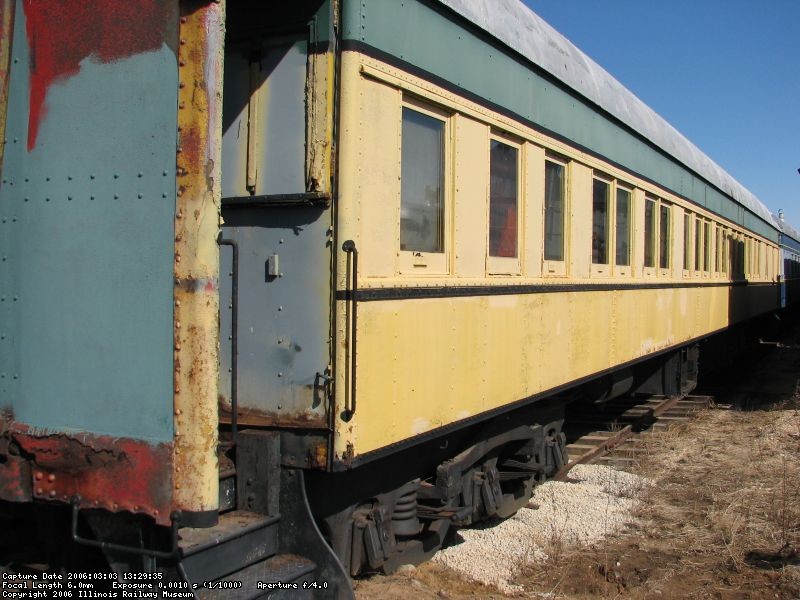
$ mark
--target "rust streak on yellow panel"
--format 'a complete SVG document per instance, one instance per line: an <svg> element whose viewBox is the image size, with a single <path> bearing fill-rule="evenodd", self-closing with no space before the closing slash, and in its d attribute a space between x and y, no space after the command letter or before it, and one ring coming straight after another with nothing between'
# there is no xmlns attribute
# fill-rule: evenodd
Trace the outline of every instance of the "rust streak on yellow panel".
<svg viewBox="0 0 800 600"><path fill-rule="evenodd" d="M175 224L174 393L175 457L175 507L185 511L212 511L218 509L218 476L217 453L218 427L217 392L218 370L218 256L217 241L220 219L220 195L221 95L225 3L181 2L179 64L177 187L177 201Z"/></svg>

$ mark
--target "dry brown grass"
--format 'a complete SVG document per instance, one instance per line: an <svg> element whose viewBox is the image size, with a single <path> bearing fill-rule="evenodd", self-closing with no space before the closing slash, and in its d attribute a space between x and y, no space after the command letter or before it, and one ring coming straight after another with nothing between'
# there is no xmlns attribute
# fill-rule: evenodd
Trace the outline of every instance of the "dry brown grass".
<svg viewBox="0 0 800 600"><path fill-rule="evenodd" d="M656 481L656 486L644 492L635 533L593 548L567 551L558 546L557 561L540 568L527 569L526 587L561 598L610 597L643 598L800 598L800 411L796 410L797 397L791 393L788 398L767 410L744 412L708 410L690 423L649 437L637 472Z"/></svg>

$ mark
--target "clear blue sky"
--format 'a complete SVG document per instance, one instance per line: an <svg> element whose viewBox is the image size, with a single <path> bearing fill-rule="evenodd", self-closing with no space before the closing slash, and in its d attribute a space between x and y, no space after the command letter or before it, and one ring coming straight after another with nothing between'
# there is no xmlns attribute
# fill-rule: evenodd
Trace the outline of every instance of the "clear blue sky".
<svg viewBox="0 0 800 600"><path fill-rule="evenodd" d="M581 49L701 149L755 195L774 213L783 208L787 221L800 230L800 94L800 0L523 0L531 9Z"/></svg>

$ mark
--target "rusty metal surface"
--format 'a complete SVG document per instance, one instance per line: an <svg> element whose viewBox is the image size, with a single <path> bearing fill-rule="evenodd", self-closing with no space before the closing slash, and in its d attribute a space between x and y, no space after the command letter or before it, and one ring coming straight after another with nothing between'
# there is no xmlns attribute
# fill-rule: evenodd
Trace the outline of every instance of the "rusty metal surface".
<svg viewBox="0 0 800 600"><path fill-rule="evenodd" d="M32 499L65 502L77 501L82 508L101 508L114 512L125 511L151 516L158 524L169 525L171 508L171 445L166 443L151 444L138 440L93 435L89 433L49 433L34 430L23 424L6 422L4 437L0 444L0 499L14 501L28 501ZM19 455L12 453L11 446L18 449Z"/></svg>
<svg viewBox="0 0 800 600"><path fill-rule="evenodd" d="M174 495L176 508L188 511L210 511L218 508L218 471L217 452L218 426L217 403L218 359L218 251L216 242L219 228L222 67L225 3L184 1L180 3L178 120L177 177L177 196L175 220L174 297Z"/></svg>
<svg viewBox="0 0 800 600"><path fill-rule="evenodd" d="M2 174L3 158L5 143L5 136L7 113L9 66L10 68L15 6L17 0L0 0L0 175Z"/></svg>
<svg viewBox="0 0 800 600"><path fill-rule="evenodd" d="M257 408L240 406L237 411L239 424L262 427L279 426L283 428L316 429L327 428L327 415L304 412L292 414L261 410ZM231 423L231 405L229 401L221 398L219 406L219 417L221 423Z"/></svg>

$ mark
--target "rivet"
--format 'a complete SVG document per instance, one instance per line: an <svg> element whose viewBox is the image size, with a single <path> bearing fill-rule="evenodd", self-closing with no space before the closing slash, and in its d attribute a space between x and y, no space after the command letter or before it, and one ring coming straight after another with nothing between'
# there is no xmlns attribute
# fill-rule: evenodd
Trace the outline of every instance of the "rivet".
<svg viewBox="0 0 800 600"><path fill-rule="evenodd" d="M278 310L278 311L282 311L283 310L281 305L280 307L279 305Z"/></svg>
<svg viewBox="0 0 800 600"><path fill-rule="evenodd" d="M176 489L180 489L181 488L180 484L176 484L175 487ZM176 467L176 471L179 471L179 467Z"/></svg>
<svg viewBox="0 0 800 600"><path fill-rule="evenodd" d="M56 496L56 492L55 490L51 490L49 493L50 498L51 497L55 497Z"/></svg>
<svg viewBox="0 0 800 600"><path fill-rule="evenodd" d="M94 505L97 506L100 504L99 500L94 500Z"/></svg>
<svg viewBox="0 0 800 600"><path fill-rule="evenodd" d="M113 176L114 179L118 179L119 177L120 176L116 173L114 173Z"/></svg>
<svg viewBox="0 0 800 600"><path fill-rule="evenodd" d="M187 44L186 43L186 39L182 38L180 40L180 44L183 45Z"/></svg>
<svg viewBox="0 0 800 600"><path fill-rule="evenodd" d="M182 147L177 147L176 151L177 153L181 153L182 151Z"/></svg>
<svg viewBox="0 0 800 600"><path fill-rule="evenodd" d="M279 410L282 409L282 404L278 404L277 407Z"/></svg>
<svg viewBox="0 0 800 600"><path fill-rule="evenodd" d="M67 179L68 181L72 181L72 176L68 176Z"/></svg>
<svg viewBox="0 0 800 600"><path fill-rule="evenodd" d="M178 320L175 324L175 327L179 329L180 329L181 325L181 324Z"/></svg>
<svg viewBox="0 0 800 600"><path fill-rule="evenodd" d="M29 178L25 178L24 180L27 184L29 182Z"/></svg>
<svg viewBox="0 0 800 600"><path fill-rule="evenodd" d="M167 194L166 193L162 193L162 198L167 198Z"/></svg>
<svg viewBox="0 0 800 600"><path fill-rule="evenodd" d="M183 101L182 100L179 104L179 109L184 109L185 107L185 102Z"/></svg>
<svg viewBox="0 0 800 600"><path fill-rule="evenodd" d="M71 196L67 196L67 200L70 201L72 201L73 197Z"/></svg>
<svg viewBox="0 0 800 600"><path fill-rule="evenodd" d="M48 197L46 197L45 200L46 202L50 202L50 198Z"/></svg>
<svg viewBox="0 0 800 600"><path fill-rule="evenodd" d="M181 256L176 254L175 258L175 262L180 262L181 260Z"/></svg>
<svg viewBox="0 0 800 600"><path fill-rule="evenodd" d="M181 348L180 344L175 344L175 347L174 345L175 350L179 351Z"/></svg>
<svg viewBox="0 0 800 600"><path fill-rule="evenodd" d="M176 408L175 413L176 416L180 416L181 414L181 410Z"/></svg>
<svg viewBox="0 0 800 600"><path fill-rule="evenodd" d="M185 17L181 17L180 20L181 23L184 24L187 22L187 18Z"/></svg>
<svg viewBox="0 0 800 600"><path fill-rule="evenodd" d="M284 243L284 239L282 237L279 241L280 244L283 244Z"/></svg>
<svg viewBox="0 0 800 600"><path fill-rule="evenodd" d="M118 194L114 194L114 199L118 199L119 197L119 195Z"/></svg>
<svg viewBox="0 0 800 600"><path fill-rule="evenodd" d="M182 211L179 210L176 215L176 219L177 218L179 219L183 217Z"/></svg>
<svg viewBox="0 0 800 600"><path fill-rule="evenodd" d="M180 306L181 304L180 300L175 300L175 306Z"/></svg>
<svg viewBox="0 0 800 600"><path fill-rule="evenodd" d="M43 489L41 488L37 488L36 491L37 495L42 495L43 493Z"/></svg>
<svg viewBox="0 0 800 600"><path fill-rule="evenodd" d="M162 173L163 176L167 176L168 175L168 171L167 170L163 170Z"/></svg>
<svg viewBox="0 0 800 600"><path fill-rule="evenodd" d="M144 198L143 197L143 195L144 194L141 193L137 194L137 197L140 199Z"/></svg>
<svg viewBox="0 0 800 600"><path fill-rule="evenodd" d="M159 515L159 511L158 510L154 510L153 513L154 516L158 516Z"/></svg>
<svg viewBox="0 0 800 600"><path fill-rule="evenodd" d="M49 177L47 177L45 178L48 183L51 179L50 177Z"/></svg>
<svg viewBox="0 0 800 600"><path fill-rule="evenodd" d="M185 61L181 60L180 62L179 60L179 66L183 67L184 65L185 67Z"/></svg>
<svg viewBox="0 0 800 600"><path fill-rule="evenodd" d="M179 88L183 89L184 87L185 89L185 84L184 82L180 82L179 84Z"/></svg>
<svg viewBox="0 0 800 600"><path fill-rule="evenodd" d="M35 477L36 480L41 480L43 477L43 473L41 472L36 472Z"/></svg>
<svg viewBox="0 0 800 600"><path fill-rule="evenodd" d="M113 510L117 510L118 508L118 504L113 502L112 507Z"/></svg>
<svg viewBox="0 0 800 600"><path fill-rule="evenodd" d="M17 375L19 374L14 374L12 377L12 379L17 380L19 376Z"/></svg>
<svg viewBox="0 0 800 600"><path fill-rule="evenodd" d="M95 179L95 174L90 174L90 179L93 180Z"/></svg>
<svg viewBox="0 0 800 600"><path fill-rule="evenodd" d="M90 200L94 200L95 198L95 196L94 195L90 195Z"/></svg>
<svg viewBox="0 0 800 600"><path fill-rule="evenodd" d="M29 202L30 198L29 197L25 197L24 200L25 202Z"/></svg>
<svg viewBox="0 0 800 600"><path fill-rule="evenodd" d="M48 475L48 481L52 483L53 482L55 481L56 477L55 475L51 473L51 474Z"/></svg>
<svg viewBox="0 0 800 600"><path fill-rule="evenodd" d="M134 505L133 509L135 510L133 511L137 511L139 510L139 506L138 505Z"/></svg>
<svg viewBox="0 0 800 600"><path fill-rule="evenodd" d="M175 387L174 393L177 394L179 394L181 390L180 391L180 387Z"/></svg>
<svg viewBox="0 0 800 600"><path fill-rule="evenodd" d="M143 173L141 172L140 171L137 175L138 178L142 178L143 177Z"/></svg>
<svg viewBox="0 0 800 600"><path fill-rule="evenodd" d="M277 374L279 378L283 376L283 373L282 372L278 372L278 374ZM280 409L280 406L279 407Z"/></svg>

